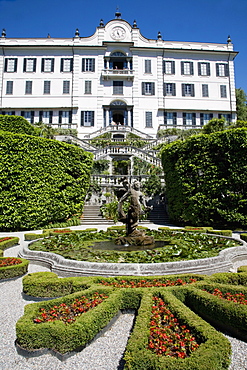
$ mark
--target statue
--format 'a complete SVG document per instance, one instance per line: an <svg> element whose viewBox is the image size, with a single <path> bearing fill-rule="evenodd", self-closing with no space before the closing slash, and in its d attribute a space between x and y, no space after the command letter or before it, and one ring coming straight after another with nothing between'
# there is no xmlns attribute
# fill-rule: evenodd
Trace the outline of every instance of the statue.
<svg viewBox="0 0 247 370"><path fill-rule="evenodd" d="M139 181L135 181L132 186L128 183L127 179L124 179L123 182L124 189L120 189L126 191L122 196L119 201L118 208L118 220L126 224L126 238L119 238L117 241L118 244L126 244L124 243L140 245L149 244L153 244L154 241L152 237L145 236L143 231L137 229L138 224L140 215L144 214L152 208L147 207L144 195L143 194L140 189L140 185ZM130 202L127 214L123 211L123 206L124 202L129 199ZM142 210L142 205L144 206L144 210Z"/></svg>

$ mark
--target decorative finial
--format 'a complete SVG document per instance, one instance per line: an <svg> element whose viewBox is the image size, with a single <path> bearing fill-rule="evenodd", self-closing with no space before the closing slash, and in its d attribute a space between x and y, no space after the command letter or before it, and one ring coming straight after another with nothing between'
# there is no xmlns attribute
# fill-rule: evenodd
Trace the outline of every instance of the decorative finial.
<svg viewBox="0 0 247 370"><path fill-rule="evenodd" d="M133 28L137 28L137 23L135 19L133 23Z"/></svg>
<svg viewBox="0 0 247 370"><path fill-rule="evenodd" d="M162 36L159 30L157 37L158 40L162 40Z"/></svg>
<svg viewBox="0 0 247 370"><path fill-rule="evenodd" d="M104 27L104 22L102 18L100 21L100 25L99 23L100 27Z"/></svg>
<svg viewBox="0 0 247 370"><path fill-rule="evenodd" d="M79 37L80 35L79 30L80 29L76 28L75 35L75 37Z"/></svg>
<svg viewBox="0 0 247 370"><path fill-rule="evenodd" d="M47 38L51 38L50 34L48 32Z"/></svg>
<svg viewBox="0 0 247 370"><path fill-rule="evenodd" d="M227 44L228 42L228 44L232 42L231 37L230 39L230 35L228 35Z"/></svg>
<svg viewBox="0 0 247 370"><path fill-rule="evenodd" d="M120 13L119 8L118 6L115 13L115 17L119 19L120 18L121 20L121 11Z"/></svg>
<svg viewBox="0 0 247 370"><path fill-rule="evenodd" d="M6 36L6 30L4 29L2 29L2 38L5 38Z"/></svg>

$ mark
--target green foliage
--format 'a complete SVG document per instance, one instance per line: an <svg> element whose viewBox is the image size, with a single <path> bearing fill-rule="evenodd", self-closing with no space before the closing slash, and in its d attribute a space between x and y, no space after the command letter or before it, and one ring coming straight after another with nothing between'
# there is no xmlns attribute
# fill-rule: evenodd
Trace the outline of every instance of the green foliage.
<svg viewBox="0 0 247 370"><path fill-rule="evenodd" d="M1 131L0 137L0 231L9 231L37 229L41 228L50 223L55 223L64 222L75 215L81 215L83 208L84 200L88 186L92 163L92 154L85 152L81 149L67 144L41 138L24 135L17 135Z"/></svg>
<svg viewBox="0 0 247 370"><path fill-rule="evenodd" d="M19 264L11 266L4 267L0 267L0 280L3 279L8 279L16 277L23 275L27 272L29 263L29 261L25 259L21 259L20 257L20 260L23 261Z"/></svg>
<svg viewBox="0 0 247 370"><path fill-rule="evenodd" d="M102 174L109 169L109 160L108 160L100 159L102 160L97 160L93 162L92 174Z"/></svg>
<svg viewBox="0 0 247 370"><path fill-rule="evenodd" d="M113 162L114 174L119 175L127 175L128 173L128 169L130 165L130 160L116 160L114 161Z"/></svg>
<svg viewBox="0 0 247 370"><path fill-rule="evenodd" d="M225 120L226 119L221 119L213 118L203 127L202 132L202 133L206 134L210 134L218 131L222 131L227 128L227 126Z"/></svg>
<svg viewBox="0 0 247 370"><path fill-rule="evenodd" d="M2 251L13 246L18 244L19 242L19 238L17 237L7 237L6 240L2 240L1 242L1 239L5 239L4 237L2 238L0 238L0 250L2 250Z"/></svg>
<svg viewBox="0 0 247 370"><path fill-rule="evenodd" d="M143 186L143 191L149 196L151 196L160 195L162 191L162 187L160 178L157 174L153 173L148 178L144 183Z"/></svg>
<svg viewBox="0 0 247 370"><path fill-rule="evenodd" d="M244 90L240 88L235 90L236 92L236 104L237 118L238 120L247 121L247 106L246 104L247 96Z"/></svg>
<svg viewBox="0 0 247 370"><path fill-rule="evenodd" d="M30 124L25 118L17 116L1 115L0 116L0 130L6 131L18 134L23 134L32 135L36 136L38 134L33 125Z"/></svg>
<svg viewBox="0 0 247 370"><path fill-rule="evenodd" d="M247 225L247 148L247 129L243 128L241 129L232 129L207 135L198 135L190 138L183 142L179 141L167 145L162 151L162 161L165 173L166 187L166 192L168 199L169 216L172 222L183 224L191 224L196 226L205 225L215 225L219 228L226 227L235 227Z"/></svg>

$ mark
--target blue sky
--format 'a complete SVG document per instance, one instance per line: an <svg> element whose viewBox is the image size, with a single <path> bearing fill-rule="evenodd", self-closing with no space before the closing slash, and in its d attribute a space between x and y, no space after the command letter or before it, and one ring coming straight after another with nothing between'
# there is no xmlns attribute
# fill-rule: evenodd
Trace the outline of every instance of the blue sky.
<svg viewBox="0 0 247 370"><path fill-rule="evenodd" d="M80 36L89 36L93 34L102 17L105 23L114 18L117 6L122 13L122 17L132 25L135 18L142 34L147 38L156 39L159 30L164 40L210 42L225 43L230 34L235 50L239 52L235 60L236 87L244 89L247 94L247 0L158 0L154 1L140 0L95 0L91 1L81 0L0 0L0 30L5 27L8 37L46 37L48 33L53 37L74 37L75 28L79 28Z"/></svg>

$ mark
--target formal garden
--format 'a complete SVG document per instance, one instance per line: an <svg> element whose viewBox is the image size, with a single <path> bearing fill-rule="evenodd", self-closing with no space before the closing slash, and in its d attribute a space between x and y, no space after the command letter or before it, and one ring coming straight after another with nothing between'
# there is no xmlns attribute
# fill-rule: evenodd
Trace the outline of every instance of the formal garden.
<svg viewBox="0 0 247 370"><path fill-rule="evenodd" d="M226 331L246 342L247 294L246 288L247 272L244 266L239 268L237 272L225 272L209 274L195 273L148 276L85 276L59 277L53 272L27 273L29 261L25 258L3 257L3 251L18 244L19 240L10 233L24 231L30 254L58 256L73 263L83 261L94 264L149 265L176 263L194 260L200 262L223 254L227 251L245 251L247 220L246 176L247 158L247 130L245 122L227 127L219 120L210 124L202 133L183 138L160 148L166 183L166 192L170 220L179 228L160 227L156 230L146 227L136 227L154 240L154 244L132 250L124 245L113 249L108 246L126 233L125 226L113 226L104 231L92 228L85 230L73 229L69 226L79 225L87 192L90 186L90 176L93 165L93 155L74 145L59 142L41 134L43 127L29 125L22 117L0 116L0 164L1 168L0 197L1 210L0 219L0 231L9 234L0 239L0 279L4 281L23 275L23 293L28 297L38 297L41 301L25 306L25 313L16 324L16 344L25 356L35 356L45 348L61 358L84 348L116 318L119 313L131 310L135 313L135 320L124 355L124 369L164 369L171 370L228 369L230 363L231 345L221 331ZM240 233L240 239L231 238L234 231ZM129 137L130 142L134 141L141 145L137 137ZM103 146L108 137L102 137ZM222 131L217 125L222 124Z"/></svg>

